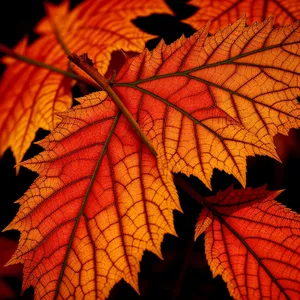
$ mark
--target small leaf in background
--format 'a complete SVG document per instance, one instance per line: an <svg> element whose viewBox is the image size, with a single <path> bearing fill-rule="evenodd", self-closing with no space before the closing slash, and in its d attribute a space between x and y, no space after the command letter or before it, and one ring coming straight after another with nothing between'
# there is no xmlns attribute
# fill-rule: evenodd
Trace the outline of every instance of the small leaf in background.
<svg viewBox="0 0 300 300"><path fill-rule="evenodd" d="M67 110L72 104L71 88L75 81L52 71L22 62L13 60L5 57L4 61L9 64L1 79L0 86L0 155L2 155L10 146L15 157L17 164L21 161L25 153L31 144L35 137L36 131L40 128L47 130L53 130L60 121L60 118L54 113ZM23 50L22 54L45 61L47 57L55 47L57 42L54 38L46 38L38 40L32 45ZM54 61L50 63L58 67L64 68L65 62ZM26 37L21 43L21 45L27 44ZM66 60L62 52L60 59Z"/></svg>
<svg viewBox="0 0 300 300"><path fill-rule="evenodd" d="M259 0L230 0L226 1L218 0L190 0L187 4L198 7L199 9L196 13L184 21L185 23L189 24L198 30L208 22L213 22L209 30L214 34L219 28L223 28L228 25L234 22L241 17L246 16L248 25L256 21L260 22L263 21L273 15L275 19L275 24L284 25L288 25L296 21L300 18L300 4L299 0L267 0L263 1Z"/></svg>
<svg viewBox="0 0 300 300"><path fill-rule="evenodd" d="M145 16L155 13L173 13L162 0L144 1L138 0L121 0L101 1L87 0L69 12L69 1L65 0L58 7L46 2L46 10L49 15L36 26L36 32L41 35L35 42L28 46L25 39L15 48L15 52L66 71L70 68L66 55L66 51L79 52L88 52L98 70L104 74L108 67L113 51L118 50L141 52L145 46L145 42L153 37L138 28L130 21L140 16ZM64 111L72 106L71 88L74 81L50 70L42 68L9 58L4 58L3 62L8 65L0 83L0 157L10 146L17 162L19 163L35 137L36 131L40 128L52 131L61 120L55 113Z"/></svg>
<svg viewBox="0 0 300 300"><path fill-rule="evenodd" d="M84 295L90 299L106 299L113 285L123 278L138 291L138 273L140 269L140 263L144 250L149 250L161 257L160 245L165 233L176 235L173 223L173 209L180 209L176 191L170 173L163 174L157 167L155 158L145 145L141 144L135 132L125 118L119 114L117 108L111 100L105 100L106 92L98 92L80 99L81 105L65 114L62 122L40 145L46 148L44 152L23 164L41 175L32 185L30 189L19 201L22 207L14 220L6 229L16 229L22 232L19 246L10 263L24 263L24 275L23 290L31 285L35 286L35 299L43 299L46 295L52 298L58 295L64 298L72 296L80 300Z"/></svg>
<svg viewBox="0 0 300 300"><path fill-rule="evenodd" d="M214 277L220 274L226 283L230 293L235 299L247 299L251 300L270 299L299 299L300 295L300 216L273 199L281 192L268 191L264 186L256 189L251 188L235 190L230 188L206 199L210 206L206 206L202 211L196 226L195 238L205 231L205 253Z"/></svg>

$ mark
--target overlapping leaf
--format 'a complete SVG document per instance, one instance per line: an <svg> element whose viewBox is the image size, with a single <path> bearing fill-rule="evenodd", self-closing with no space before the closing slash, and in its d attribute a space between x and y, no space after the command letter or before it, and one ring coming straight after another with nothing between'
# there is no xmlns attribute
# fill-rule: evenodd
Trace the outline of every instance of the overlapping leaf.
<svg viewBox="0 0 300 300"><path fill-rule="evenodd" d="M231 0L227 1L217 0L191 0L187 3L199 7L199 10L193 15L184 21L197 29L200 28L210 21L212 22L211 29L210 27L211 32L216 32L219 28L223 28L228 25L235 22L239 18L246 15L249 25L256 21L263 21L269 17L274 15L276 23L283 25L288 25L300 19L300 2L297 0L292 0L288 1L284 0L268 0L264 1L254 0Z"/></svg>
<svg viewBox="0 0 300 300"><path fill-rule="evenodd" d="M299 24L272 30L272 20L245 28L244 19L208 38L208 28L204 28L188 39L182 38L167 47L162 41L152 53L146 50L140 55L127 61L112 86L155 147L159 155L155 159L109 98L102 93L93 94L85 99L81 105L62 115L63 121L41 144L46 151L24 164L29 168L41 174L20 201L21 207L16 217L7 229L16 229L21 231L20 245L10 263L24 262L24 289L31 285L35 286L37 300L44 297L81 298L86 295L90 299L104 299L114 284L123 278L137 290L137 274L139 270L139 262L145 249L160 255L160 244L166 232L174 233L172 213L173 209L180 209L172 178L171 172L182 172L188 175L194 174L209 187L213 168L224 169L227 173L233 174L245 185L246 155L262 154L276 157L272 136L278 132L286 133L290 127L299 127L299 110L295 98L299 93Z"/></svg>
<svg viewBox="0 0 300 300"><path fill-rule="evenodd" d="M36 299L52 298L56 296L66 299L71 295L77 299L103 299L108 296L110 290L122 277L138 291L138 280L139 264L145 249L152 251L161 257L160 245L165 233L175 234L173 223L173 210L180 208L171 174L158 170L155 157L148 151L146 146L140 143L134 131L124 117L120 116L112 100L100 101L106 98L105 92L98 92L82 99L82 104L66 114L62 123L40 144L47 149L40 155L28 162L26 166L38 172L40 176L20 201L22 208L8 229L17 229L22 231L19 247L12 260L13 263L20 262L24 263L24 275L23 290L32 285L36 286L35 293Z"/></svg>
<svg viewBox="0 0 300 300"><path fill-rule="evenodd" d="M115 50L134 51L139 52L143 50L146 41L152 37L134 26L131 20L139 16L144 16L153 13L172 13L162 0L147 1L118 0L108 1L100 1L86 0L69 13L69 1L65 0L62 4L57 7L50 4L45 5L49 16L39 23L36 30L42 36L30 46L26 47L26 40L22 40L22 46L15 49L27 56L64 70L68 70L69 66L66 56L67 49L73 51L88 52L100 72L105 73L109 64L111 53ZM34 138L38 128L53 130L61 119L54 113L67 110L72 104L71 89L72 81L54 72L11 59L4 59L8 66L0 84L0 156L7 148L11 147L17 163L21 161Z"/></svg>
<svg viewBox="0 0 300 300"><path fill-rule="evenodd" d="M285 207L273 199L281 192L270 192L264 187L255 189L235 190L231 188L219 193L215 196L207 198L207 202L214 208L212 209L205 207L201 213L196 227L195 238L205 231L205 250L207 259L214 276L221 275L226 282L231 295L236 299L299 299L300 293L300 216Z"/></svg>
<svg viewBox="0 0 300 300"><path fill-rule="evenodd" d="M129 61L120 72L116 79L116 90L138 121L141 127L149 136L164 161L164 166L175 172L182 172L195 175L209 187L213 168L217 168L235 176L241 183L245 185L246 155L262 154L276 157L273 141L273 136L278 133L287 134L290 128L300 127L300 110L296 98L300 93L299 85L300 73L299 45L300 41L300 22L287 26L272 30L272 19L245 28L244 18L242 19L211 37L207 37L208 28L202 29L189 39L182 38L168 47L163 42L152 52L145 51L138 57Z"/></svg>

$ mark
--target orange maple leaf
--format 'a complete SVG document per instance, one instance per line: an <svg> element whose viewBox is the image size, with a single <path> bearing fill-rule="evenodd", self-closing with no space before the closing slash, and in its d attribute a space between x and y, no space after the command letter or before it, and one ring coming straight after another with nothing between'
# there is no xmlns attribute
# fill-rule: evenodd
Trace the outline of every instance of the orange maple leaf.
<svg viewBox="0 0 300 300"><path fill-rule="evenodd" d="M209 187L213 168L223 169L236 177L245 185L246 155L263 154L276 158L272 137L278 132L287 133L289 128L300 126L299 109L295 99L300 93L297 83L299 77L300 23L272 30L272 20L246 27L243 19L211 37L207 37L208 27L204 28L188 39L183 37L167 47L162 41L152 53L146 50L141 54L127 61L112 86L152 143L158 154L156 160L105 92L97 92L81 99L82 104L67 112L59 115L64 119L58 126L40 145L46 150L22 165L41 174L19 201L21 206L17 216L6 229L18 229L21 233L19 247L9 263L24 263L24 275L23 290L33 284L37 300L45 297L106 298L114 284L123 278L138 291L137 275L139 271L139 264L145 248L161 256L160 245L165 233L175 234L173 223L173 209L181 210L171 172L182 172L188 175L194 174Z"/></svg>
<svg viewBox="0 0 300 300"><path fill-rule="evenodd" d="M184 22L191 25L197 29L202 27L208 22L213 22L210 28L211 32L215 32L220 28L222 28L234 22L239 18L246 15L247 21L251 24L256 21L262 22L269 17L274 16L277 23L281 25L287 25L298 20L300 17L300 2L297 0L268 0L264 1L250 0L230 0L226 1L218 0L190 0L188 4L201 8L194 14L182 22Z"/></svg>
<svg viewBox="0 0 300 300"><path fill-rule="evenodd" d="M36 27L36 32L43 35L28 47L25 37L14 51L29 57L65 71L70 68L66 57L66 52L73 51L88 52L98 70L104 74L108 68L112 51L119 50L141 52L144 48L146 41L153 37L137 28L131 21L139 16L145 16L154 13L172 13L163 1L159 0L150 1L142 0L122 0L100 1L86 0L69 13L69 1L65 0L58 7L46 2L46 10L49 16L43 19ZM1 99L0 104L0 157L5 152L7 148L11 147L17 163L19 163L35 137L36 131L40 128L52 131L61 120L55 113L69 109L72 103L71 88L74 83L70 78L66 78L50 69L45 69L9 58L4 58L3 62L8 65L0 84Z"/></svg>
<svg viewBox="0 0 300 300"><path fill-rule="evenodd" d="M205 253L214 277L220 274L225 281L231 295L236 299L300 299L300 216L273 199L281 192L277 191L270 192L264 187L255 189L250 188L237 190L230 188L217 194L213 197L206 198L205 208L202 210L196 226L195 239L205 231Z"/></svg>
<svg viewBox="0 0 300 300"><path fill-rule="evenodd" d="M197 177L209 187L213 168L217 168L235 176L245 186L246 156L259 154L277 158L272 137L278 133L287 134L290 128L298 128L300 124L300 109L296 98L300 95L299 83L300 66L299 62L300 22L273 30L272 19L246 27L244 18L218 32L213 36L207 38L208 30L207 26L188 39L182 38L168 47L162 41L153 52L145 50L142 54L126 63L116 78L115 90L134 116L142 129L149 137L163 161L163 165L175 173L180 172Z"/></svg>

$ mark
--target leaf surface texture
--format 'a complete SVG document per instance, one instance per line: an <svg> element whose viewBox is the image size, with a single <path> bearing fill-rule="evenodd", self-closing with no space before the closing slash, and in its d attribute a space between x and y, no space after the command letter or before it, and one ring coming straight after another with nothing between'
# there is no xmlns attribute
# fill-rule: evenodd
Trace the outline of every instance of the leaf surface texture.
<svg viewBox="0 0 300 300"><path fill-rule="evenodd" d="M206 207L202 210L196 226L195 238L205 231L205 251L207 259L214 276L221 275L226 283L230 293L235 299L298 299L300 295L300 216L273 199L281 192L270 192L264 187L255 189L235 190L230 188L212 197L207 198L213 209Z"/></svg>
<svg viewBox="0 0 300 300"><path fill-rule="evenodd" d="M81 105L70 111L54 132L49 135L41 144L46 150L25 164L29 168L39 172L40 176L20 201L22 208L9 228L22 230L21 241L12 261L24 263L24 276L23 289L28 288L31 284L36 285L35 294L36 299L53 298L55 295L65 299L72 295L77 299L105 299L114 284L123 278L138 291L139 263L145 249L152 251L161 257L160 246L165 232L175 234L173 223L173 210L180 208L171 174L163 174L158 170L155 159L145 146L137 142L138 138L124 117L120 116L112 100L100 101L106 97L103 91L85 97Z"/></svg>
<svg viewBox="0 0 300 300"><path fill-rule="evenodd" d="M196 13L184 21L189 24L198 29L205 25L208 22L212 22L211 29L210 27L211 32L215 32L220 28L222 28L234 22L239 18L246 16L249 24L263 21L269 17L274 15L276 24L284 25L288 25L293 22L297 21L300 17L300 4L298 0L267 0L263 1L259 0L231 0L227 1L215 0L190 0L188 4L198 7L199 9Z"/></svg>

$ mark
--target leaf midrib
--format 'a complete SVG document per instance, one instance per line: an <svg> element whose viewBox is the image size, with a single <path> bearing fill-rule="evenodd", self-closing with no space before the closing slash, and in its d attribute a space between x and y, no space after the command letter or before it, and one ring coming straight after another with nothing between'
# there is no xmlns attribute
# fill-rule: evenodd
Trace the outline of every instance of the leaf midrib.
<svg viewBox="0 0 300 300"><path fill-rule="evenodd" d="M255 259L259 265L260 265L270 278L273 281L280 291L286 298L286 299L290 300L290 297L288 296L283 288L278 281L273 275L266 265L264 264L262 260L251 247L245 240L233 227L228 224L224 217L225 216L216 209L213 204L209 203L206 199L203 201L203 205L219 220L219 222L227 228L243 245L251 254Z"/></svg>
<svg viewBox="0 0 300 300"><path fill-rule="evenodd" d="M225 139L215 131L210 128L210 127L206 125L201 121L200 121L195 118L190 114L181 108L165 99L161 97L142 88L136 86L135 89L136 89L157 99L163 102L167 105L170 106L181 113L187 117L193 122L204 128L219 139L223 145L224 147L231 156L232 157L231 153L228 149L227 145L225 143ZM227 125L236 125L241 127L242 129L242 125L237 122L235 123L233 122L231 117L228 115L227 121L230 123ZM273 155L270 151L270 150L264 147L264 150L269 152L271 157L273 157ZM247 142L243 141L244 144L247 144ZM251 146L255 146L256 145L250 144ZM234 158L233 161L235 162Z"/></svg>
<svg viewBox="0 0 300 300"><path fill-rule="evenodd" d="M191 116L190 114L181 108L172 103L167 100L137 85L143 83L148 82L165 78L181 76L201 82L209 86L213 86L217 88L225 91L232 95L238 96L253 103L263 105L269 108L285 115L290 116L289 114L274 107L271 107L265 103L264 104L257 102L253 99L242 94L238 92L222 86L215 83L196 76L190 75L190 73L195 72L201 70L229 64L234 65L246 65L254 67L262 68L275 68L271 66L264 66L248 63L238 62L234 62L235 60L252 55L258 53L267 51L275 48L292 45L300 43L300 42L293 42L289 43L282 43L271 46L258 49L245 53L236 56L226 60L193 68L185 71L152 76L152 77L141 79L131 82L124 83L120 82L113 83L111 87L130 87L136 89L157 99L172 107L183 114L190 118L194 122L204 127L217 136L222 141L222 137L218 135L200 121ZM298 75L297 73L289 70L281 70L286 72L291 73ZM228 115L228 119L231 119L230 115ZM287 35L286 39L289 37Z"/></svg>
<svg viewBox="0 0 300 300"><path fill-rule="evenodd" d="M82 216L94 183L99 169L105 154L106 154L108 146L113 135L113 134L118 122L121 115L121 114L120 110L116 116L105 143L99 158L96 165L89 185L78 215L76 217L76 221L73 228L68 245L68 246L63 263L59 276L57 283L54 299L55 300L57 300L60 290L60 288L69 257L71 250L73 242L81 217Z"/></svg>
<svg viewBox="0 0 300 300"><path fill-rule="evenodd" d="M228 64L232 64L235 60L255 54L267 51L272 49L284 47L282 46L288 46L300 43L300 41L282 44L284 43L274 45L267 47L257 49L246 53L240 54L229 59L209 64L202 65L185 71L180 72L176 72L158 75L153 76L148 78L136 80L136 81L126 83L118 82L113 83L112 86L118 87L117 86L123 87L121 86L127 86L134 87L142 83L161 79L166 78L180 76L190 76L189 73L190 73L205 69ZM252 66L256 66L259 67L262 65L257 65L253 64ZM265 66L263 67L274 68L271 66ZM290 72L289 70L285 70L286 72ZM245 64L243 63L238 63L241 64Z"/></svg>
<svg viewBox="0 0 300 300"><path fill-rule="evenodd" d="M229 225L225 219L226 215L219 212L215 205L219 205L219 201L217 204L209 202L206 198L201 196L196 190L195 188L189 185L182 177L178 176L174 178L174 182L180 187L188 194L208 210L212 215L218 219L218 221L228 229L243 245L253 256L259 264L278 288L282 294L286 297L286 299L290 300L290 297L286 293L284 289L273 275L269 269L265 265L256 253L248 244L240 234L233 228ZM213 224L208 225L213 227Z"/></svg>

